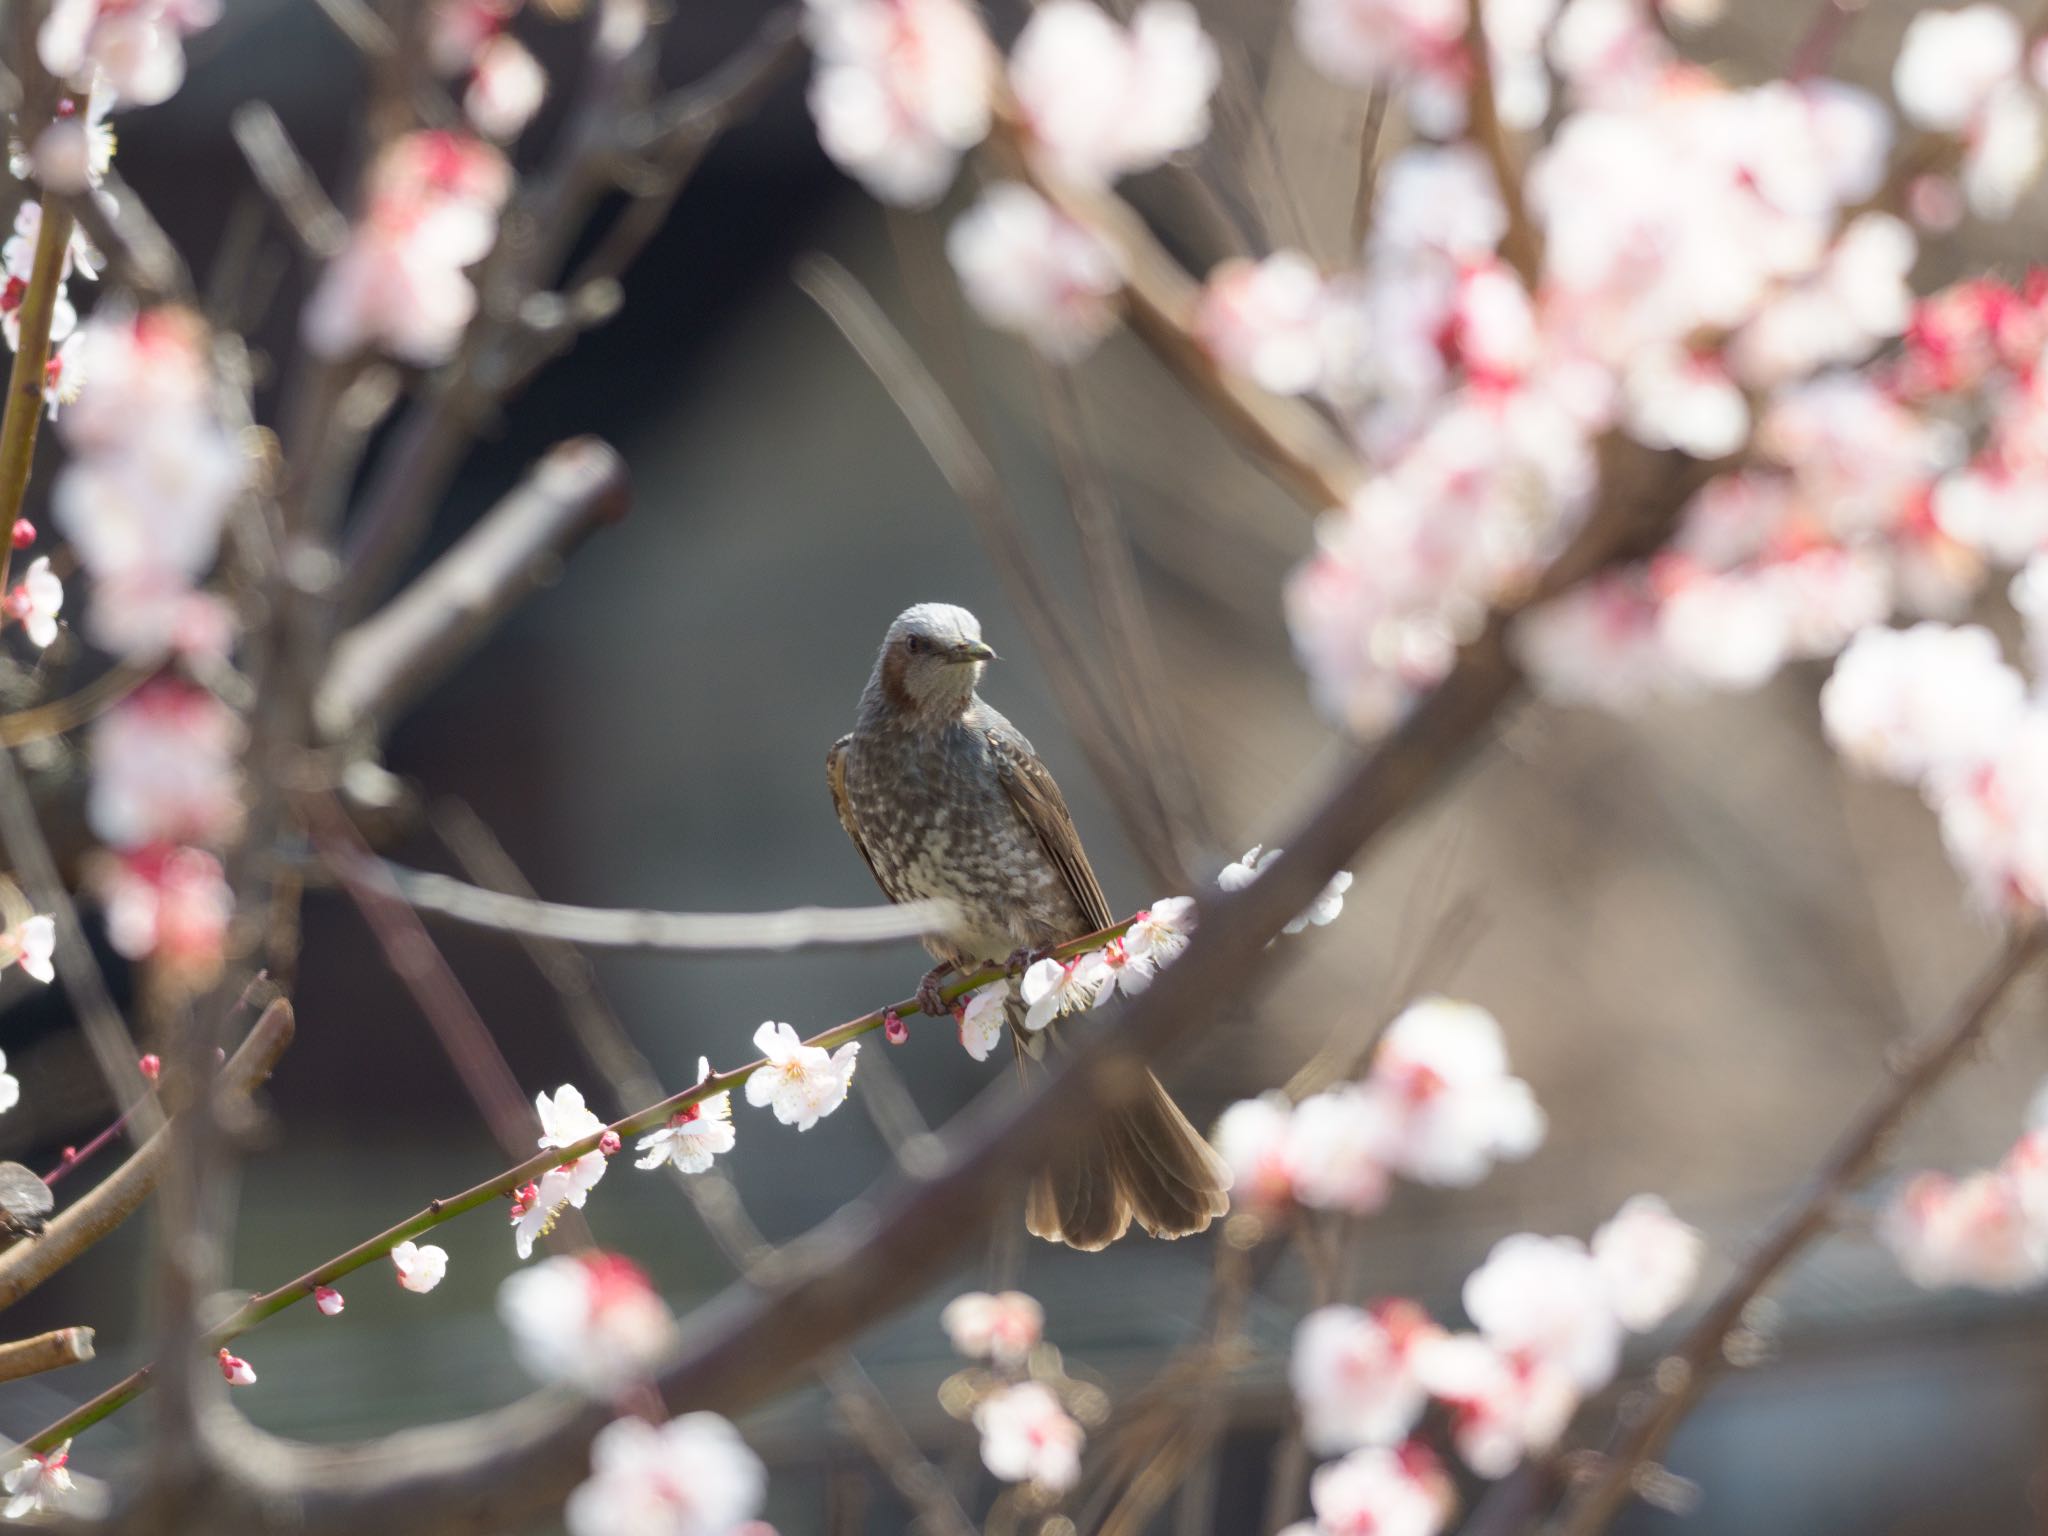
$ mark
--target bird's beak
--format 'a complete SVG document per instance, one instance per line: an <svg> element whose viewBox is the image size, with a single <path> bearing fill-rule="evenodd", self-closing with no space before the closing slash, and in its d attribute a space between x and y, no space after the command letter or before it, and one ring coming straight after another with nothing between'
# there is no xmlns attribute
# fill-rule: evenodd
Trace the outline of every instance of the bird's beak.
<svg viewBox="0 0 2048 1536"><path fill-rule="evenodd" d="M949 659L956 663L998 661L998 655L988 644L978 641L963 643L952 648L949 653Z"/></svg>

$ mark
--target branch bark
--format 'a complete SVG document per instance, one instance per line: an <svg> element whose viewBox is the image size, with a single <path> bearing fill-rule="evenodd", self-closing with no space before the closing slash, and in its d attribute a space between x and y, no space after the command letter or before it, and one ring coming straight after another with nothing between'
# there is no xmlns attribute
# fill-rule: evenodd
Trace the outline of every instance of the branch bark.
<svg viewBox="0 0 2048 1536"><path fill-rule="evenodd" d="M94 1330L88 1327L68 1327L22 1340L0 1344L0 1382L12 1381L94 1359Z"/></svg>

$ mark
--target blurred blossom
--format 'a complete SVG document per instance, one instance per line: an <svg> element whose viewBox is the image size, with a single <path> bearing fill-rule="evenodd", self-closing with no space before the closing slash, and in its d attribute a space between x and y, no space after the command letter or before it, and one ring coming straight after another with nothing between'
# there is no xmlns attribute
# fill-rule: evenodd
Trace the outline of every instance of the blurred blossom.
<svg viewBox="0 0 2048 1536"><path fill-rule="evenodd" d="M992 1294L977 1291L964 1293L950 1301L942 1311L941 1324L956 1352L970 1359L988 1358L1005 1365L1017 1365L1027 1358L1043 1337L1044 1314L1041 1306L1032 1296L1015 1291Z"/></svg>
<svg viewBox="0 0 2048 1536"><path fill-rule="evenodd" d="M26 171L42 189L73 196L100 186L110 169L117 138L107 119L115 102L111 91L96 91L82 116L68 98L60 103L57 117L37 137L29 153Z"/></svg>
<svg viewBox="0 0 2048 1536"><path fill-rule="evenodd" d="M2026 696L2021 676L2002 660L1996 637L1981 627L1924 622L1904 630L1876 627L1864 630L1844 649L1820 695L1821 719L1829 741L1853 767L1911 785L1961 772L1986 758L2017 724Z"/></svg>
<svg viewBox="0 0 2048 1536"><path fill-rule="evenodd" d="M86 814L95 836L118 850L156 843L225 844L238 832L243 813L240 761L246 734L242 721L210 691L168 676L151 681L101 716L92 727L89 739L93 773Z"/></svg>
<svg viewBox="0 0 2048 1536"><path fill-rule="evenodd" d="M1324 280L1312 261L1296 251L1281 251L1256 262L1233 258L1209 273L1195 317L1195 330L1204 347L1221 367L1248 377L1262 389L1281 395L1305 394L1325 378L1326 298Z"/></svg>
<svg viewBox="0 0 2048 1536"><path fill-rule="evenodd" d="M1239 1208L1261 1209L1285 1205L1294 1197L1291 1128L1293 1107L1284 1094L1275 1091L1230 1105L1220 1116L1208 1139L1231 1172L1233 1193ZM1380 1191L1384 1194L1384 1173L1382 1169Z"/></svg>
<svg viewBox="0 0 2048 1536"><path fill-rule="evenodd" d="M1509 634L1517 658L1541 695L1556 704L1596 707L1622 713L1676 687L1676 668L1660 642L1655 599L1642 584L1624 572L1603 575L1519 616Z"/></svg>
<svg viewBox="0 0 2048 1536"><path fill-rule="evenodd" d="M220 14L219 0L53 0L37 35L38 54L45 68L80 89L109 89L130 105L149 106L167 100L182 85L185 69L183 37L211 25Z"/></svg>
<svg viewBox="0 0 2048 1536"><path fill-rule="evenodd" d="M1307 1096L1292 1110L1282 1157L1296 1201L1309 1208L1365 1215L1380 1209L1389 1194L1397 1131L1396 1111L1389 1098L1364 1086L1350 1083Z"/></svg>
<svg viewBox="0 0 2048 1536"><path fill-rule="evenodd" d="M1662 1197L1644 1194L1632 1197L1594 1234L1590 1250L1606 1285L1608 1300L1618 1321L1631 1332L1647 1332L1663 1323L1689 1296L1696 1283L1705 1244L1699 1232L1676 1217Z"/></svg>
<svg viewBox="0 0 2048 1536"><path fill-rule="evenodd" d="M846 1101L860 1045L851 1040L829 1053L823 1048L804 1044L789 1024L764 1021L752 1039L767 1060L746 1080L746 1100L756 1107L771 1107L778 1121L805 1132Z"/></svg>
<svg viewBox="0 0 2048 1536"><path fill-rule="evenodd" d="M2048 899L2048 711L2034 707L2022 711L1984 759L1954 774L1935 779L1927 787L1938 814L1944 846L1981 906L1991 913L2030 916Z"/></svg>
<svg viewBox="0 0 2048 1536"><path fill-rule="evenodd" d="M1460 1458L1480 1477L1503 1478L1527 1457L1551 1451L1563 1435L1579 1405L1580 1393L1572 1378L1552 1361L1526 1353L1508 1355L1477 1334L1462 1333L1429 1338L1417 1351L1416 1372L1429 1393L1448 1407L1451 1440Z"/></svg>
<svg viewBox="0 0 2048 1536"><path fill-rule="evenodd" d="M1295 0L1294 38L1312 65L1337 82L1360 88L1387 85L1401 89L1409 118L1422 133L1449 139L1465 129L1470 68L1464 40L1469 12L1466 0ZM1543 61L1543 42L1556 10L1555 0L1486 0L1485 16L1497 110L1504 125L1527 130L1540 124L1549 106L1549 77Z"/></svg>
<svg viewBox="0 0 2048 1536"><path fill-rule="evenodd" d="M731 1152L736 1144L736 1131L732 1121L730 1091L722 1091L681 1109L663 1126L638 1138L635 1148L643 1154L634 1165L644 1171L670 1162L680 1173L691 1174L709 1171L716 1156ZM698 1083L708 1082L712 1074L708 1058L700 1057Z"/></svg>
<svg viewBox="0 0 2048 1536"><path fill-rule="evenodd" d="M1410 1005L1383 1035L1374 1053L1368 1084L1386 1099L1395 1123L1389 1157L1398 1172L1424 1183L1467 1188L1483 1179L1497 1159L1518 1161L1531 1155L1544 1139L1547 1123L1527 1083L1509 1074L1505 1044L1497 1021L1482 1007L1431 996Z"/></svg>
<svg viewBox="0 0 2048 1536"><path fill-rule="evenodd" d="M713 1413L697 1411L656 1426L638 1418L619 1418L599 1431L591 1443L591 1475L570 1494L562 1514L570 1536L728 1536L757 1513L767 1491L767 1471L728 1421Z"/></svg>
<svg viewBox="0 0 2048 1536"><path fill-rule="evenodd" d="M1444 1528L1456 1505L1453 1487L1433 1453L1420 1443L1411 1441L1397 1448L1365 1447L1318 1469L1310 1479L1310 1504L1315 1516L1315 1531L1349 1536L1434 1536Z"/></svg>
<svg viewBox="0 0 2048 1536"><path fill-rule="evenodd" d="M1210 130L1209 102L1220 77L1220 56L1186 0L1140 0L1127 29L1090 0L1047 0L1033 10L1010 56L1010 83L1026 127L1057 175L1082 186L1104 186L1122 176L1150 169L1201 142Z"/></svg>
<svg viewBox="0 0 2048 1536"><path fill-rule="evenodd" d="M2036 554L2013 579L2008 588L2009 599L2024 624L2028 664L2034 676L2037 695L2048 685L2048 554Z"/></svg>
<svg viewBox="0 0 2048 1536"><path fill-rule="evenodd" d="M448 1268L448 1254L440 1246L407 1240L396 1245L390 1254L400 1287L418 1293L426 1293L435 1289L445 1276Z"/></svg>
<svg viewBox="0 0 2048 1536"><path fill-rule="evenodd" d="M1908 1279L1925 1288L1968 1286L1997 1292L2027 1289L2048 1278L2048 1241L2024 1208L2018 1183L2000 1170L1983 1170L1959 1180L1940 1173L1924 1173L1911 1180L1887 1208L1878 1228L1881 1236Z"/></svg>
<svg viewBox="0 0 2048 1536"><path fill-rule="evenodd" d="M640 1267L618 1254L590 1251L550 1258L512 1273L501 1283L496 1304L520 1364L540 1381L571 1384L594 1398L607 1399L650 1377L679 1337L673 1316Z"/></svg>
<svg viewBox="0 0 2048 1536"><path fill-rule="evenodd" d="M130 961L149 959L196 987L207 983L219 972L233 900L218 859L202 849L152 844L99 863L95 879L112 947Z"/></svg>
<svg viewBox="0 0 2048 1536"><path fill-rule="evenodd" d="M1093 232L1070 219L1029 188L1013 182L998 182L952 224L945 248L969 302L987 324L1022 335L1043 354L1056 361L1072 362L1090 351L1115 323L1124 272L1117 252Z"/></svg>
<svg viewBox="0 0 2048 1536"><path fill-rule="evenodd" d="M4 1113L18 1104L20 1097L20 1084L16 1077L6 1072L6 1058L4 1052L0 1052L0 1113Z"/></svg>
<svg viewBox="0 0 2048 1536"><path fill-rule="evenodd" d="M1770 384L1799 379L1828 366L1861 362L1878 343L1902 333L1912 314L1912 293L1908 280L1917 255L1917 240L1906 224L1884 212L1860 215L1843 232L1815 275L1773 296L1737 336L1730 351L1737 370L1747 383Z"/></svg>
<svg viewBox="0 0 2048 1536"><path fill-rule="evenodd" d="M1288 934L1300 933L1310 926L1326 926L1341 914L1344 897L1352 885L1354 876L1348 871L1339 871L1301 913L1287 923L1282 931ZM1240 890L1251 884L1282 852L1280 848L1264 849L1262 845L1255 845L1240 860L1227 864L1217 877L1217 885L1226 892Z"/></svg>
<svg viewBox="0 0 2048 1536"><path fill-rule="evenodd" d="M826 153L882 202L921 207L936 200L951 185L959 157L988 134L996 58L974 12L960 0L806 0L806 30L816 63L809 91L809 106Z"/></svg>
<svg viewBox="0 0 2048 1536"><path fill-rule="evenodd" d="M1632 361L1624 377L1625 420L1631 436L1648 447L1679 450L1695 458L1712 459L1729 456L1749 438L1749 411L1742 394L1718 357L1673 346L1647 349Z"/></svg>
<svg viewBox="0 0 2048 1536"><path fill-rule="evenodd" d="M302 315L302 331L307 344L322 357L343 358L374 347L416 366L432 367L451 357L477 307L477 293L465 269L485 256L496 238L499 213L511 188L511 170L499 151L484 141L446 130L420 130L401 136L382 151L367 177L367 208L342 251L327 265Z"/></svg>
<svg viewBox="0 0 2048 1536"><path fill-rule="evenodd" d="M509 34L500 34L487 41L476 54L471 78L463 96L464 113L485 137L502 142L514 140L522 133L545 99L548 84L545 72L525 46Z"/></svg>
<svg viewBox="0 0 2048 1536"><path fill-rule="evenodd" d="M998 1388L982 1399L973 1412L974 1423L981 1436L981 1459L991 1474L1006 1482L1032 1484L1054 1494L1070 1489L1079 1479L1083 1430L1066 1412L1050 1388L1034 1380Z"/></svg>
<svg viewBox="0 0 2048 1536"><path fill-rule="evenodd" d="M1893 90L1903 113L1919 126L1946 132L1964 131L2003 88L2020 77L2024 36L2018 19L2003 6L1979 2L1954 10L1919 10L1908 23L1893 72Z"/></svg>
<svg viewBox="0 0 2048 1536"><path fill-rule="evenodd" d="M1004 976L977 989L955 1002L953 1009L961 1045L975 1061L985 1061L1004 1036L1010 1001L1015 991L1009 978Z"/></svg>
<svg viewBox="0 0 2048 1536"><path fill-rule="evenodd" d="M63 607L64 591L62 583L52 571L49 557L40 557L31 564L22 581L7 597L7 615L19 620L29 641L40 650L55 642L58 632L57 616Z"/></svg>
<svg viewBox="0 0 2048 1536"><path fill-rule="evenodd" d="M1467 1277L1462 1293L1466 1312L1487 1342L1510 1356L1524 1356L1561 1370L1581 1392L1596 1392L1612 1380L1619 1362L1622 1328L1611 1307L1604 1277L1586 1245L1576 1239L1523 1233L1500 1240L1482 1266Z"/></svg>
<svg viewBox="0 0 2048 1536"><path fill-rule="evenodd" d="M458 75L470 70L485 47L498 37L523 7L523 0L431 0L426 30L428 57L437 74Z"/></svg>
<svg viewBox="0 0 2048 1536"><path fill-rule="evenodd" d="M1288 1379L1303 1416L1303 1437L1309 1449L1319 1455L1333 1455L1370 1445L1391 1446L1407 1435L1421 1415L1428 1394L1416 1374L1416 1358L1423 1348L1442 1333L1416 1303L1395 1299L1366 1310L1350 1306L1327 1306L1310 1313L1295 1329Z"/></svg>
<svg viewBox="0 0 2048 1536"><path fill-rule="evenodd" d="M7 1496L4 1507L0 1507L0 1517L15 1521L32 1514L56 1510L74 1490L73 1478L67 1469L71 1442L68 1438L51 1451L39 1454L29 1453L6 1472L0 1486Z"/></svg>

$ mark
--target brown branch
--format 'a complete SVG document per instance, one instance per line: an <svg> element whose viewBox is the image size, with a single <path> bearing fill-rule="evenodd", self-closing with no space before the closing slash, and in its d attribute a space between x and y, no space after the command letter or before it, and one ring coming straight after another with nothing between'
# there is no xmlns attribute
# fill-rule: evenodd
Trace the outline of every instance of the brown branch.
<svg viewBox="0 0 2048 1536"><path fill-rule="evenodd" d="M275 110L263 101L250 101L235 109L230 118L231 135L260 188L275 206L304 252L324 262L339 254L348 236L348 221L334 205L293 144Z"/></svg>
<svg viewBox="0 0 2048 1536"><path fill-rule="evenodd" d="M68 1327L22 1340L0 1344L0 1382L12 1381L94 1359L94 1330L88 1327Z"/></svg>
<svg viewBox="0 0 2048 1536"><path fill-rule="evenodd" d="M1175 261L1132 208L1115 195L1066 185L1040 163L1014 121L999 125L997 137L1024 171L1026 179L1061 211L1108 241L1119 254L1125 281L1126 318L1132 329L1200 401L1257 453L1275 479L1315 511L1346 504L1368 473L1357 455L1315 411L1300 401L1274 396L1216 364L1196 336L1193 324L1202 286Z"/></svg>
<svg viewBox="0 0 2048 1536"><path fill-rule="evenodd" d="M1506 214L1506 228L1499 251L1529 291L1534 292L1540 279L1542 263L1541 238L1529 215L1524 194L1522 171L1507 129L1499 117L1493 79L1491 50L1487 37L1481 0L1471 0L1465 42L1470 71L1467 103L1470 135L1479 144L1488 162Z"/></svg>
<svg viewBox="0 0 2048 1536"><path fill-rule="evenodd" d="M0 1252L0 1310L10 1306L68 1265L131 1216L155 1186L170 1148L168 1127L150 1137L104 1180L49 1222L41 1235ZM221 1071L220 1087L231 1101L245 1099L267 1078L292 1037L295 1019L289 1002L278 998L258 1018L246 1038Z"/></svg>
<svg viewBox="0 0 2048 1536"><path fill-rule="evenodd" d="M39 225L31 273L18 310L19 330L7 388L4 415L0 415L0 527L10 529L21 514L43 413L45 377L51 349L50 333L73 224L69 211L59 201L46 198ZM0 594L7 589L12 551L11 541L0 540Z"/></svg>
<svg viewBox="0 0 2048 1536"><path fill-rule="evenodd" d="M2037 923L2015 934L1954 1005L1944 1024L1898 1050L1886 1082L1839 1138L1791 1208L1764 1234L1755 1251L1652 1376L1650 1407L1619 1430L1591 1481L1568 1506L1562 1536L1598 1536L1635 1494L1639 1477L1653 1464L1726 1361L1725 1342L1739 1326L1748 1307L1797 1255L1829 1228L1840 1205L1877 1167L1889 1138L1910 1113L1979 1042L2012 987L2048 947L2048 933Z"/></svg>
<svg viewBox="0 0 2048 1536"><path fill-rule="evenodd" d="M348 630L337 642L314 700L315 723L328 740L345 740L365 731L374 739L483 641L518 603L558 575L562 561L594 531L622 519L630 502L630 485L625 465L609 446L594 437L578 437L557 445L438 560L375 614Z"/></svg>
<svg viewBox="0 0 2048 1536"><path fill-rule="evenodd" d="M758 913L688 913L572 906L483 888L442 875L386 863L378 866L394 891L415 909L493 931L601 948L685 954L756 954L825 946L868 946L919 937L946 927L956 909L946 901L926 901L852 909L805 907Z"/></svg>

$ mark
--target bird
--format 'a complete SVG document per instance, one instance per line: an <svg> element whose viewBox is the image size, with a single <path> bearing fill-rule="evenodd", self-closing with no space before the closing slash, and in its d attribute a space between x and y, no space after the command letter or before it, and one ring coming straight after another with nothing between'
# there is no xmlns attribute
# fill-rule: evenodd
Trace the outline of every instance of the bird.
<svg viewBox="0 0 2048 1536"><path fill-rule="evenodd" d="M947 603L922 603L906 609L889 625L858 707L855 725L827 754L827 775L838 818L890 902L936 899L950 903L954 918L922 942L937 962L919 987L920 1008L943 1014L938 989L945 976L997 962L1013 966L1067 940L1108 927L1114 919L1063 796L1029 740L977 692L988 663L998 659L972 612ZM1228 1209L1229 1170L1150 1072L1139 1093L1080 1137L1067 1139L1033 1180L1026 1200L1026 1226L1035 1236L1089 1252L1123 1236L1133 1220L1156 1238L1176 1238L1202 1231ZM1008 1023L1019 1068L1028 1078L1044 1047L1023 1030L1022 1003L1012 997ZM1058 1045L1057 1024L1044 1031Z"/></svg>

